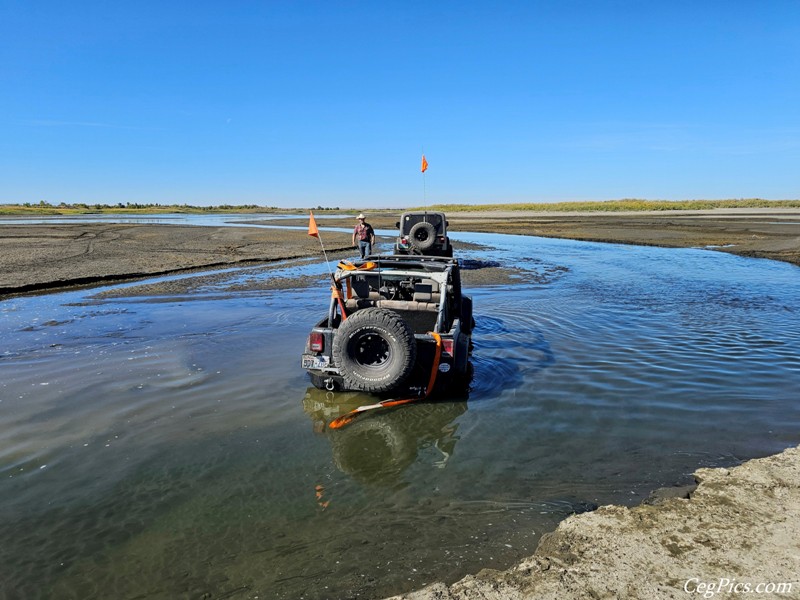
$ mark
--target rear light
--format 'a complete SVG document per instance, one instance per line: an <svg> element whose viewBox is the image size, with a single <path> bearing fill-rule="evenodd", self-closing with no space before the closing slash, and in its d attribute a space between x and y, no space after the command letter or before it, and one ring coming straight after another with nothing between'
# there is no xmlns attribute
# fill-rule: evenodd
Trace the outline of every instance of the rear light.
<svg viewBox="0 0 800 600"><path fill-rule="evenodd" d="M318 353L324 351L324 335L320 332L312 332L309 337L309 347L311 351Z"/></svg>
<svg viewBox="0 0 800 600"><path fill-rule="evenodd" d="M448 354L452 357L454 354L454 339L442 339L443 352Z"/></svg>

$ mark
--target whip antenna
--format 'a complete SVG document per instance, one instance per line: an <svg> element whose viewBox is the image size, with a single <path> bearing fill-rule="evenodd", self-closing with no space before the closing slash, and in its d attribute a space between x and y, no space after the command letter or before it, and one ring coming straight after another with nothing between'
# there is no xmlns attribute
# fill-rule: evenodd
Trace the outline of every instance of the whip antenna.
<svg viewBox="0 0 800 600"><path fill-rule="evenodd" d="M421 168L423 183L423 198L424 204L427 204L426 191L426 182L425 173L428 167L428 163L425 156L424 151L424 147L423 150L421 164Z"/></svg>

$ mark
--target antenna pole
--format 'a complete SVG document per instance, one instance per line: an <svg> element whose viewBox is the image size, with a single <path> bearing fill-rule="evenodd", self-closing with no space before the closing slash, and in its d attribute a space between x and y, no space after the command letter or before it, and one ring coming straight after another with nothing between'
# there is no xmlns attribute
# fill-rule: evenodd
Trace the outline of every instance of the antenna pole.
<svg viewBox="0 0 800 600"><path fill-rule="evenodd" d="M332 281L334 280L334 277L326 251L320 235L316 235L320 243L322 249L326 264L328 268L330 276Z"/></svg>
<svg viewBox="0 0 800 600"><path fill-rule="evenodd" d="M426 180L427 161L426 160L424 150L424 145L422 148L422 167L421 167L423 182L423 204L427 205Z"/></svg>

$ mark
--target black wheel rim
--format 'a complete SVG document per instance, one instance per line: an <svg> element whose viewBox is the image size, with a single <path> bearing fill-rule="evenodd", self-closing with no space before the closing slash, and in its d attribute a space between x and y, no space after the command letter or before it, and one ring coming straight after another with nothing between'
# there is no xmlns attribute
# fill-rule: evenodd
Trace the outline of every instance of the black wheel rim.
<svg viewBox="0 0 800 600"><path fill-rule="evenodd" d="M382 336L372 333L365 333L352 340L351 347L353 351L351 355L357 363L361 366L369 368L381 368L390 360L391 350L389 343Z"/></svg>

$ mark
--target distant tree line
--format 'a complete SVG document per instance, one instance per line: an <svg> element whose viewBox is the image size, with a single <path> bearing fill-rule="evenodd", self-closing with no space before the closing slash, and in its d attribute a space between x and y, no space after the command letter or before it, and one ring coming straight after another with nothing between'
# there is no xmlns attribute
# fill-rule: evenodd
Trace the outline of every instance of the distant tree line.
<svg viewBox="0 0 800 600"><path fill-rule="evenodd" d="M162 204L158 203L120 202L114 204L106 203L98 203L92 204L80 202L68 203L63 201L55 205L43 200L38 203L29 203L0 205L0 212L3 208L7 212L16 208L39 212L51 211L56 212L64 211L73 212L112 212L116 211L167 212L223 212L227 211L240 212L244 211L259 212L271 212L285 210L275 206L262 206L254 204L226 204L207 206L196 206L188 204ZM320 205L311 210L324 211L339 211L340 207L324 207Z"/></svg>

